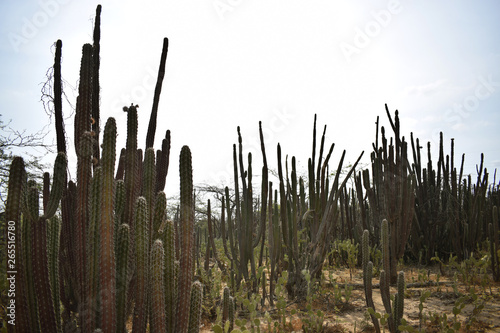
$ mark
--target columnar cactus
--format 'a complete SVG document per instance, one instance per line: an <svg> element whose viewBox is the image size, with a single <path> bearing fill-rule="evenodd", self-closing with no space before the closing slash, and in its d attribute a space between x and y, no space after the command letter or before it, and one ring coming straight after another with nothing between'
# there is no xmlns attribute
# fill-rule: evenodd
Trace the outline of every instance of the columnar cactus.
<svg viewBox="0 0 500 333"><path fill-rule="evenodd" d="M135 214L135 224L136 230L135 234L136 274L136 287L133 326L134 332L146 332L148 307L147 299L148 287L149 261L149 233L147 201L144 197L139 197L136 203Z"/></svg>
<svg viewBox="0 0 500 333"><path fill-rule="evenodd" d="M500 281L500 265L498 252L500 248L499 247L498 222L499 224L498 215L498 209L495 205L492 210L492 223L489 223L489 231L491 259L491 266L492 270L493 278L496 282Z"/></svg>
<svg viewBox="0 0 500 333"><path fill-rule="evenodd" d="M150 332L166 332L167 328L165 306L164 273L164 249L162 240L157 239L154 243L151 250L151 311Z"/></svg>
<svg viewBox="0 0 500 333"><path fill-rule="evenodd" d="M130 238L130 228L128 224L121 224L118 231L117 248L116 255L117 259L116 288L117 293L116 297L117 301L117 333L122 333L125 331L125 327L127 320L127 303L126 305L128 289L128 258Z"/></svg>
<svg viewBox="0 0 500 333"><path fill-rule="evenodd" d="M190 301L190 313L189 318L188 333L195 333L199 332L200 325L201 321L201 317L203 296L203 285L199 281L195 281L192 285Z"/></svg>
<svg viewBox="0 0 500 333"><path fill-rule="evenodd" d="M189 147L185 146L181 148L180 161L180 229L180 244L181 250L179 280L179 290L177 312L177 328L176 332L185 333L188 331L190 304L192 277L193 279L193 267L194 263L193 259L194 239L194 211L193 188L191 153Z"/></svg>
<svg viewBox="0 0 500 333"><path fill-rule="evenodd" d="M176 267L175 248L175 236L174 223L170 220L166 220L163 228L161 231L163 241L165 249L164 277L165 291L165 309L167 325L167 333L175 333L176 316L177 298L178 275Z"/></svg>
<svg viewBox="0 0 500 333"><path fill-rule="evenodd" d="M50 283L55 314L57 332L62 332L61 319L60 302L60 293L59 270L59 248L60 240L61 220L58 216L54 216L48 220L48 249L47 256L48 254L49 275Z"/></svg>
<svg viewBox="0 0 500 333"><path fill-rule="evenodd" d="M116 300L115 296L116 282L116 266L114 248L114 171L116 155L116 124L114 118L109 118L106 123L104 131L102 158L102 183L100 229L100 265L99 270L100 278L102 317L102 327L105 332L112 332L116 330Z"/></svg>

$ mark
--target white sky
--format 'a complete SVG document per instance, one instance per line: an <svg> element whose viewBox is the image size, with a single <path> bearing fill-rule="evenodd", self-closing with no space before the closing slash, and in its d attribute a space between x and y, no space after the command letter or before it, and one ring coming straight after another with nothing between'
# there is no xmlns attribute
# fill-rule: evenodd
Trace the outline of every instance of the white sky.
<svg viewBox="0 0 500 333"><path fill-rule="evenodd" d="M120 109L125 105L139 104L139 146L144 147L163 38L168 36L170 44L160 106L155 148L159 148L166 129L172 130L171 163L166 187L177 193L178 157L182 145L189 145L192 151L195 183L220 184L232 174L232 144L237 142L236 126L241 126L245 151L255 152L253 171L260 174L258 135L258 120L263 121L269 166L276 169L276 143L281 142L283 154L295 155L304 171L311 152L313 115L318 113L318 133L327 124L327 144L336 143L331 168L335 168L343 149L347 150L346 161L354 162L363 149L368 159L375 136L376 115L380 115L382 125L389 126L383 104L400 111L402 133L409 139L410 131L424 143L431 141L435 166L439 130L445 134L445 150L449 154L449 139L455 138L455 164L459 165L462 153L466 154L466 173L473 173L481 152L485 152L485 164L491 173L500 166L500 32L500 3L496 1L347 1L319 0L299 1L226 0L154 1L102 1L101 48L101 112L103 117L115 117L118 123L119 147L124 146L126 114ZM83 43L91 43L96 1L54 0L27 1L3 0L0 4L0 61L1 67L0 94L2 121L12 120L11 127L35 132L48 123L40 98L40 89L47 69L53 65L54 43L58 38L63 41L62 75L69 85L64 88L71 101L75 103L81 50ZM66 124L72 150L72 117ZM66 104L63 111L69 116L71 109ZM425 148L421 153L426 164Z"/></svg>

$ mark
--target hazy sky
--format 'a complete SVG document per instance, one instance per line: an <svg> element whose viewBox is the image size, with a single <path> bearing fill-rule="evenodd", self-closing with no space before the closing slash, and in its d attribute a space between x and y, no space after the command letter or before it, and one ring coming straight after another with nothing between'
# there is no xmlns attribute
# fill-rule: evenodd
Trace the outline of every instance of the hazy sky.
<svg viewBox="0 0 500 333"><path fill-rule="evenodd" d="M375 137L375 122L378 114L383 125L388 125L384 104L400 111L402 132L408 139L412 131L424 144L428 141L437 149L439 130L444 132L446 153L451 138L455 138L455 163L459 165L462 152L466 154L466 172L473 174L481 152L485 152L485 164L491 172L500 166L500 3L496 1L358 1L309 0L265 1L260 0L118 1L102 1L101 50L101 111L104 118L115 117L118 123L119 147L124 146L126 114L121 109L132 102L139 105L139 146L144 147L163 38L168 37L170 42L165 79L160 104L156 148L167 129L172 131L171 165L167 185L177 191L178 157L182 145L189 145L192 151L195 182L220 184L232 174L232 144L237 142L236 126L241 126L245 150L257 154L254 169L259 174L258 120L263 121L269 166L276 169L276 144L280 142L284 154L295 155L304 171L311 150L313 115L318 114L319 133L327 125L327 144L336 143L332 162L337 162L343 149L347 150L346 160L353 163L362 150L368 157ZM12 120L12 128L36 132L48 123L40 98L40 91L47 69L53 65L54 44L57 39L63 40L62 74L66 82L65 91L71 102L75 104L82 44L91 43L96 1L54 0L27 1L3 0L0 4L0 62L1 66L0 95L2 121ZM65 123L73 152L72 117ZM65 103L63 112L69 117L72 108ZM438 156L433 148L435 162Z"/></svg>

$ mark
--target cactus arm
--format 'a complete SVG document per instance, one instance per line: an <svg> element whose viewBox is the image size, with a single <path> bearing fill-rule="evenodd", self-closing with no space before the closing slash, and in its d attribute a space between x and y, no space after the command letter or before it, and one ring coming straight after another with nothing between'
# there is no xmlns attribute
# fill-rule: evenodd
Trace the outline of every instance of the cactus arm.
<svg viewBox="0 0 500 333"><path fill-rule="evenodd" d="M59 249L60 241L61 221L58 216L53 216L48 222L48 253L49 275L55 314L57 333L62 333L61 319L60 294L59 267Z"/></svg>
<svg viewBox="0 0 500 333"><path fill-rule="evenodd" d="M44 219L49 219L55 214L60 202L64 188L66 179L67 158L65 153L60 152L57 156L54 165L54 172L52 188L50 194L49 201L48 199L47 207L43 216Z"/></svg>
<svg viewBox="0 0 500 333"><path fill-rule="evenodd" d="M99 80L100 58L100 35L101 13L101 5L96 6L96 11L93 35L93 45L92 50L93 54L92 59L93 63L92 72L92 94L91 115L93 120L92 122L91 129L94 133L93 151L92 154L96 162L94 165L94 169L99 165L100 155L99 145L100 123L100 84Z"/></svg>
<svg viewBox="0 0 500 333"><path fill-rule="evenodd" d="M146 149L152 147L153 147L155 134L157 125L157 118L159 101L162 87L163 80L165 75L165 69L166 61L168 50L168 38L164 38L163 43L162 53L161 54L160 65L154 94L153 103L147 134L146 139Z"/></svg>

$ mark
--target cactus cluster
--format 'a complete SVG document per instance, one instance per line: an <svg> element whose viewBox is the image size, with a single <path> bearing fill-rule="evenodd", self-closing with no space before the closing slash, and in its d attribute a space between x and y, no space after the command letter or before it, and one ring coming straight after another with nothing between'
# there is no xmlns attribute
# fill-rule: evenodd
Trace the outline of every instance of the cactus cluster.
<svg viewBox="0 0 500 333"><path fill-rule="evenodd" d="M160 150L153 149L157 124L158 108L168 49L168 39L164 38L157 81L144 150L138 147L138 111L134 104L123 109L127 114L126 145L118 154L116 139L118 131L114 118L108 118L100 135L99 87L101 6L97 6L92 44L83 45L74 126L74 148L77 160L76 179L70 179L62 109L61 63L62 42L57 40L54 64L54 104L57 151L52 178L46 172L41 186L27 177L23 159L15 157L11 163L5 219L15 222L18 253L16 303L19 309L15 327L9 327L8 332L125 332L127 323L132 322L133 332L193 332L199 331L204 287L194 276L203 238L196 232L192 161L189 146L182 147L179 159L180 183L180 202L174 220L167 219L167 200L164 190L170 162L170 131L166 131ZM318 280L334 240L348 238L362 244L362 268L367 307L372 309L371 317L376 331L380 333L381 325L376 315L372 288L373 264L370 260L370 242L382 249L382 270L380 274L380 290L390 332L397 332L403 315L404 301L404 273L396 273L396 263L406 254L427 264L435 254L455 253L462 259L467 257L479 242L489 239L491 254L491 271L495 282L500 280L498 220L499 185L490 186L482 155L475 185L470 176L463 177L464 155L459 170L454 166L454 144L451 140L451 155L445 156L441 133L437 166L432 163L429 143L427 166L423 167L420 142L411 135L411 157L407 141L401 133L398 111L393 118L386 105L386 111L394 137L389 137L377 118L375 143L371 155L371 168L355 172L363 153L352 165L344 166L346 151L342 152L337 168L329 170L335 144L326 147L326 124L319 141L314 117L311 156L308 160L306 176L300 176L295 156L290 158L282 152L282 144L277 144L275 158L277 172L274 185L271 180L262 126L259 121L259 131L262 160L260 190L254 179L256 167L251 153L245 156L243 135L239 127L232 153L234 175L233 184L220 189L220 213L212 215L212 207L208 199L205 272L218 268L228 275L223 295L223 321L232 329L234 325L235 300L230 293L245 285L249 294L262 292L262 305L274 306L276 282L286 273L286 288L290 297L303 300L308 292L303 272ZM399 289L392 302L388 286L396 284ZM223 244L217 253L216 238ZM354 187L346 186L352 175ZM210 268L212 258L218 264Z"/></svg>
<svg viewBox="0 0 500 333"><path fill-rule="evenodd" d="M93 43L83 45L78 97L76 106L74 139L77 161L76 181L68 179L66 149L62 114L60 81L62 41L56 43L54 96L58 150L51 184L49 174L44 175L42 208L40 207L38 186L33 180L27 180L23 159L16 156L12 162L8 188L7 219L15 222L19 241L19 287L15 297L21 310L15 326L9 326L9 332L125 332L125 325L132 318L134 333L150 331L160 332L197 332L200 325L202 286L198 281L193 283L194 213L191 155L189 147L183 146L180 156L181 200L180 257L176 255L174 230L166 219L166 197L163 191L169 162L170 144L170 131L166 134L161 150L155 151L152 147L156 125L157 107L164 72L168 40L164 41L154 106L152 111L145 153L137 147L137 106L127 107L127 147L122 149L116 170L117 151L116 146L117 129L115 119L109 117L105 125L101 146L99 142L99 50L101 6L97 6Z"/></svg>

